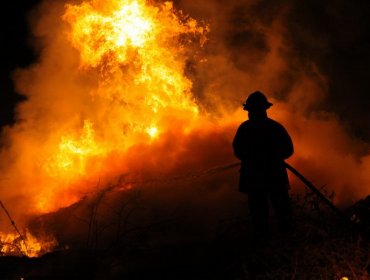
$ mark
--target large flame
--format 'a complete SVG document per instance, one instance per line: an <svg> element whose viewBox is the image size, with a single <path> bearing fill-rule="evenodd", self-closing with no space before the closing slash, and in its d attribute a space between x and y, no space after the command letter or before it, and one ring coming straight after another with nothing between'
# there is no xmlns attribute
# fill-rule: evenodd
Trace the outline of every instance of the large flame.
<svg viewBox="0 0 370 280"><path fill-rule="evenodd" d="M192 83L184 74L187 62L196 56L196 50L204 43L208 27L203 25L175 10L171 2L156 3L143 0L91 0L77 5L67 4L61 17L64 32L61 40L65 45L64 53L73 52L71 61L63 62L64 57L53 57L57 63L65 63L76 78L68 85L46 89L37 86L33 89L39 92L53 91L54 104L58 103L57 107L41 114L24 117L25 121L14 128L22 136L12 139L15 148L23 153L14 160L12 183L22 189L26 195L22 195L28 213L46 213L71 204L80 199L82 195L93 188L101 179L118 176L120 172L129 172L125 166L125 156L129 149L138 145L149 146L157 141L168 131L175 130L178 135L185 135L196 126L201 115L201 110L192 94ZM27 250L25 241L16 243L17 237L12 234L0 234L3 244L1 251L5 254L11 254L14 249L31 256L37 255L43 248ZM30 105L30 110L36 112L39 104L42 111L48 107L40 104L47 101L49 97L38 99L35 94L24 105L20 112L25 113ZM27 233L27 242L36 246L38 243ZM79 84L86 84L87 78L89 86L79 88ZM78 106L70 102L77 101ZM58 96L59 90L64 92Z"/></svg>
<svg viewBox="0 0 370 280"><path fill-rule="evenodd" d="M117 0L111 1L95 0L77 5L67 5L63 19L69 23L68 37L70 43L78 52L80 60L79 72L84 73L92 73L96 79L96 87L87 94L86 103L90 107L98 106L97 112L88 109L84 112L75 112L77 119L67 119L68 124L61 129L56 128L50 141L42 152L45 159L41 167L41 176L53 178L54 184L45 188L37 195L36 211L46 212L70 203L78 199L78 195L69 194L63 198L67 201L61 201L59 195L63 190L60 182L67 186L87 176L101 174L101 162L112 153L123 155L131 147L140 143L149 143L165 132L176 127L176 131L183 134L196 125L201 112L191 93L192 82L184 75L186 61L189 57L189 44L195 42L199 45L204 43L207 26L199 26L195 20L175 12L171 2L154 5L142 0ZM72 94L86 94L77 92ZM58 203L54 203L58 196Z"/></svg>

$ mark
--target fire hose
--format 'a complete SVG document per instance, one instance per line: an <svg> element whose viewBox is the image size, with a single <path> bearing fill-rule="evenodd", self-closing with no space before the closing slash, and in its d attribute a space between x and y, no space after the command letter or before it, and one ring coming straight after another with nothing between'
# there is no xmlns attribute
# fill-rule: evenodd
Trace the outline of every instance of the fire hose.
<svg viewBox="0 0 370 280"><path fill-rule="evenodd" d="M334 205L324 194L320 192L318 188L313 185L309 180L296 169L289 164L284 162L285 167L296 176L299 180L303 182L306 187L311 190L313 194L314 194L326 205L347 225L358 229L361 225L352 220L349 216ZM210 175L225 171L241 165L240 162L230 164L216 167L194 173L187 174L182 176L173 177L169 179L168 178L164 180L162 179L150 180L146 180L142 182L134 182L137 183L141 183L168 182L175 181L179 180L192 179L207 175Z"/></svg>
<svg viewBox="0 0 370 280"><path fill-rule="evenodd" d="M357 228L359 225L356 223L347 215L333 204L325 195L320 192L318 188L313 185L307 178L303 176L300 172L290 165L288 163L284 162L286 168L291 172L305 184L312 192L336 214L347 224L350 226L353 226Z"/></svg>
<svg viewBox="0 0 370 280"><path fill-rule="evenodd" d="M296 176L299 180L303 182L305 186L309 188L312 192L314 194L326 205L347 225L354 229L358 229L362 226L350 218L346 213L342 211L333 204L324 194L320 192L318 188L314 186L311 182L296 169L289 164L284 162L285 167ZM204 170L193 173L190 173L178 176L163 179L163 178L148 179L141 181L136 181L136 180L128 183L132 184L137 184L160 183L170 183L170 182L195 179L204 176L211 175L225 171L241 165L240 161L226 165L218 166Z"/></svg>
<svg viewBox="0 0 370 280"><path fill-rule="evenodd" d="M312 192L314 194L325 204L339 217L348 225L357 227L359 225L353 221L342 211L333 204L325 195L320 192L318 188L314 186L311 182L296 169L289 164L285 162L284 163L285 167L291 172L299 179L303 182L305 186L309 188ZM235 163L231 164L216 168L212 169L211 169L209 173L213 173L224 170L230 169L240 165L240 163Z"/></svg>

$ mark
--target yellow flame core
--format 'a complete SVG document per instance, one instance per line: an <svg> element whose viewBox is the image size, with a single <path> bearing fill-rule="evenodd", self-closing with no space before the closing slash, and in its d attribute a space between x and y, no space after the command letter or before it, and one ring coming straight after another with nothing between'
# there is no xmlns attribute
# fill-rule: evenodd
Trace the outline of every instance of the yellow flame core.
<svg viewBox="0 0 370 280"><path fill-rule="evenodd" d="M85 120L80 137L76 137L75 135L66 136L62 136L61 140L59 144L58 151L55 156L50 158L48 163L45 167L49 175L54 176L64 175L65 176L72 173L77 175L81 175L85 174L86 164L86 158L98 155L103 152L101 147L96 142L94 138L94 130L91 122L86 120Z"/></svg>
<svg viewBox="0 0 370 280"><path fill-rule="evenodd" d="M158 133L158 129L156 127L152 126L152 127L147 128L147 132L149 136L150 134L150 137L155 138Z"/></svg>
<svg viewBox="0 0 370 280"><path fill-rule="evenodd" d="M203 36L207 28L197 26L194 20L190 19L183 21L174 14L172 3L166 2L156 7L147 5L144 0L118 0L108 1L97 0L77 6L68 5L64 19L71 24L70 40L73 46L79 51L81 59L81 67L104 67L101 76L101 84L100 93L106 98L118 97L131 105L146 105L148 109L155 113L170 106L175 108L183 109L194 115L198 114L198 108L190 96L191 83L184 75L185 58L183 52L183 46L179 38L184 35L197 34Z"/></svg>
<svg viewBox="0 0 370 280"><path fill-rule="evenodd" d="M149 40L154 40L155 36L155 23L152 18L156 12L149 8L145 7L145 2L141 1L111 1L105 4L101 1L93 1L89 3L84 3L79 6L68 5L65 17L69 22L73 24L71 38L72 43L79 49L83 64L97 66L105 55L112 54L119 63L126 62L129 58L130 48L143 48ZM105 6L103 10L97 10L103 6Z"/></svg>

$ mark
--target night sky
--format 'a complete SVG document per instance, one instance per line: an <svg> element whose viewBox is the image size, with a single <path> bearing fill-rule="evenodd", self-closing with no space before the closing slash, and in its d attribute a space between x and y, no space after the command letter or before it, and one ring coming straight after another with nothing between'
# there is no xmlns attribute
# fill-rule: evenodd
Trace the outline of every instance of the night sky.
<svg viewBox="0 0 370 280"><path fill-rule="evenodd" d="M25 67L35 61L36 57L32 47L32 37L28 22L28 16L29 12L35 5L39 1L34 0L30 1L8 1L1 6L1 31L2 45L0 53L1 57L0 79L0 126L12 123L14 120L14 104L23 100L22 96L18 95L15 91L11 76L13 70L19 67Z"/></svg>
<svg viewBox="0 0 370 280"><path fill-rule="evenodd" d="M315 0L302 2L303 1L282 0L273 4L268 1L257 1L256 12L263 16L266 10L273 10L275 6L288 4L293 7L288 16L288 28L293 39L297 53L315 63L323 74L327 77L329 86L328 93L325 102L321 105L324 110L337 114L351 134L366 141L370 141L370 53L370 1L319 1ZM14 122L14 105L23 99L15 91L11 77L12 71L18 67L25 67L35 61L37 56L32 45L32 36L28 23L27 17L30 10L39 1L33 0L26 1L14 0L2 5L1 12L1 35L2 39L0 81L0 127Z"/></svg>

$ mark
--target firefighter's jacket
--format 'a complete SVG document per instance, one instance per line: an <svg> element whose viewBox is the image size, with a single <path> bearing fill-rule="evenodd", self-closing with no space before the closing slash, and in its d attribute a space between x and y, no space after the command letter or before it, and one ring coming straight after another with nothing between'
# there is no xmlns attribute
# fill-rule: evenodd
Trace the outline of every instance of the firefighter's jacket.
<svg viewBox="0 0 370 280"><path fill-rule="evenodd" d="M236 133L233 143L234 154L241 162L239 187L239 191L246 192L252 188L288 187L289 187L287 172L283 161L293 154L293 144L291 138L285 128L277 122L267 117L264 118L254 119L248 120L241 124Z"/></svg>

